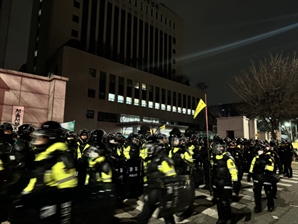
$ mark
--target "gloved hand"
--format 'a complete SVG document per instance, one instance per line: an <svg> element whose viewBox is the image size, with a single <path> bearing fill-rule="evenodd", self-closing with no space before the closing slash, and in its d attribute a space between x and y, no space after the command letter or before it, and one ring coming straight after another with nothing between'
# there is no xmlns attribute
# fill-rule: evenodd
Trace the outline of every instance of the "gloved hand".
<svg viewBox="0 0 298 224"><path fill-rule="evenodd" d="M233 184L233 190L237 196L239 195L240 187L240 183L238 181L234 181Z"/></svg>

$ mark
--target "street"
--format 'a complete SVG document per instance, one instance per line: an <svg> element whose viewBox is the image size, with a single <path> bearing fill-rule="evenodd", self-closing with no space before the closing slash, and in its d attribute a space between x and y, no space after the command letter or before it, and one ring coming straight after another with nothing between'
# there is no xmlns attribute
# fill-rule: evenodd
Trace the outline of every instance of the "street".
<svg viewBox="0 0 298 224"><path fill-rule="evenodd" d="M277 185L278 189L278 199L275 199L275 208L273 212L268 212L267 209L264 190L263 193L263 212L256 214L253 211L254 207L253 186L253 182L246 182L246 174L244 174L242 182L243 187L242 188L238 200L232 203L232 211L234 218L234 223L241 224L248 224L252 223L257 224L273 223L284 224L298 223L297 215L298 211L298 164L296 161L293 165L293 178L282 177L280 181ZM206 223L215 224L218 218L217 214L216 205L212 205L211 201L212 197L210 195L208 190L196 189L196 196L194 204L194 211L192 216L180 223ZM115 217L119 218L119 223L132 223L129 218L136 216L142 208L143 201L127 200L121 208L116 208ZM156 212L148 223L153 224L158 224L165 223L160 219L156 219Z"/></svg>

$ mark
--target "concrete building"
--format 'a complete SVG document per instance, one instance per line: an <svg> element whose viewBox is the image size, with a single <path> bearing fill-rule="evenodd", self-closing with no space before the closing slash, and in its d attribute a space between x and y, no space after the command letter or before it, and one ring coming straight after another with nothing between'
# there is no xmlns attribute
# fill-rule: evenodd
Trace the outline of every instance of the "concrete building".
<svg viewBox="0 0 298 224"><path fill-rule="evenodd" d="M0 123L7 122L11 122L15 128L23 123L32 124L38 127L44 122L48 120L54 120L59 122L63 122L64 116L66 86L68 78L54 75L50 78L10 70L0 69Z"/></svg>
<svg viewBox="0 0 298 224"><path fill-rule="evenodd" d="M176 74L182 74L182 67L176 59L182 56L182 44L183 24L182 20L179 16L164 5L154 0L66 0L62 1L40 0L33 3L31 32L28 52L27 71L34 74L47 75L51 73L57 74L57 68L46 66L47 60L61 47L65 45L71 46L101 57L153 74L169 79Z"/></svg>
<svg viewBox="0 0 298 224"><path fill-rule="evenodd" d="M257 120L255 119L251 119L247 118L244 116L237 116L233 117L223 117L217 118L217 134L221 137L223 138L228 137L232 139L233 138L241 138L254 139L258 137L257 126Z"/></svg>

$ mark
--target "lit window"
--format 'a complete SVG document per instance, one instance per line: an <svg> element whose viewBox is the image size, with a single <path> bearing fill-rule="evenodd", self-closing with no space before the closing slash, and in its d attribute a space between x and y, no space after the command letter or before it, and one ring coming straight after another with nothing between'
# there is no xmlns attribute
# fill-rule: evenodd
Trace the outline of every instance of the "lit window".
<svg viewBox="0 0 298 224"><path fill-rule="evenodd" d="M166 105L165 104L161 104L161 110L166 110Z"/></svg>
<svg viewBox="0 0 298 224"><path fill-rule="evenodd" d="M36 57L38 52L39 51L35 50L34 55Z"/></svg>
<svg viewBox="0 0 298 224"><path fill-rule="evenodd" d="M188 115L191 115L191 109L188 109L187 112Z"/></svg>
<svg viewBox="0 0 298 224"><path fill-rule="evenodd" d="M182 108L182 113L185 114L186 114L186 110L187 112L186 108Z"/></svg>
<svg viewBox="0 0 298 224"><path fill-rule="evenodd" d="M134 104L135 106L139 106L139 99L134 99Z"/></svg>
<svg viewBox="0 0 298 224"><path fill-rule="evenodd" d="M153 102L151 101L148 102L148 107L151 108L153 108Z"/></svg>
<svg viewBox="0 0 298 224"><path fill-rule="evenodd" d="M171 105L167 105L167 111L171 111Z"/></svg>
<svg viewBox="0 0 298 224"><path fill-rule="evenodd" d="M124 97L119 95L118 96L118 101L116 102L120 103L124 103Z"/></svg>
<svg viewBox="0 0 298 224"><path fill-rule="evenodd" d="M43 10L39 9L38 14L39 15L41 15L42 11Z"/></svg>
<svg viewBox="0 0 298 224"><path fill-rule="evenodd" d="M147 104L146 100L142 100L142 107L146 107L147 105Z"/></svg>
<svg viewBox="0 0 298 224"><path fill-rule="evenodd" d="M192 115L194 115L194 110L192 110Z"/></svg>
<svg viewBox="0 0 298 224"><path fill-rule="evenodd" d="M130 97L126 97L126 104L127 104L131 105L132 103L132 98Z"/></svg>
<svg viewBox="0 0 298 224"><path fill-rule="evenodd" d="M178 113L181 113L181 107L178 107Z"/></svg>
<svg viewBox="0 0 298 224"><path fill-rule="evenodd" d="M159 109L160 108L160 104L159 103L155 103L155 109Z"/></svg>
<svg viewBox="0 0 298 224"><path fill-rule="evenodd" d="M173 113L174 112L178 111L176 110L176 106L173 106L172 109Z"/></svg>
<svg viewBox="0 0 298 224"><path fill-rule="evenodd" d="M108 98L108 100L114 102L115 100L115 94L109 93Z"/></svg>
<svg viewBox="0 0 298 224"><path fill-rule="evenodd" d="M142 90L146 90L146 84L142 84Z"/></svg>

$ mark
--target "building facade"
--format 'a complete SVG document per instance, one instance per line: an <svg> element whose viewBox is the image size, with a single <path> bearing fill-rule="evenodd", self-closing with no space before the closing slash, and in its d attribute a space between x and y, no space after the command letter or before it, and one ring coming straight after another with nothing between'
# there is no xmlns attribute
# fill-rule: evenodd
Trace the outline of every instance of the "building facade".
<svg viewBox="0 0 298 224"><path fill-rule="evenodd" d="M167 128L179 126L184 129L193 122L193 114L199 100L203 97L203 93L198 89L191 87L160 77L139 70L89 53L65 46L57 51L52 59L51 63L58 67L58 74L62 74L69 79L66 93L65 122L75 120L76 130L83 128L93 129L97 128L101 128L107 131L120 131L131 132L136 130L141 124L146 123L153 128L166 124Z"/></svg>
<svg viewBox="0 0 298 224"><path fill-rule="evenodd" d="M38 128L44 122L48 120L54 120L61 123L64 119L64 115L65 99L67 78L55 75L50 78L20 72L12 70L0 69L0 123L9 122L16 128L20 125L25 123L28 124L32 124Z"/></svg>
<svg viewBox="0 0 298 224"><path fill-rule="evenodd" d="M182 68L177 59L182 56L182 45L183 21L179 16L164 5L154 0L68 0L62 1L40 0L33 3L32 25L28 53L27 68L29 73L34 73L42 75L47 75L51 73L57 74L57 68L51 68L46 66L46 61L61 47L66 45L74 47L95 55L153 74L169 79L172 79L175 74L182 74Z"/></svg>

